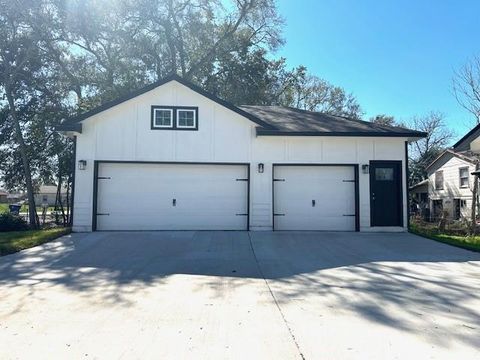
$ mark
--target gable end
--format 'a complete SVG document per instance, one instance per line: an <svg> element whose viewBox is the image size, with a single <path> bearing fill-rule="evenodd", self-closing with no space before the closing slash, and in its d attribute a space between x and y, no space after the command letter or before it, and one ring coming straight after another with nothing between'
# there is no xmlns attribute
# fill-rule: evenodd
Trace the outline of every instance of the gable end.
<svg viewBox="0 0 480 360"><path fill-rule="evenodd" d="M57 131L72 131L82 133L82 126L81 122L93 116L131 99L137 97L169 82L175 81L187 87L193 91L230 110L244 117L262 127L266 129L275 129L274 127L255 116L222 99L221 99L190 82L175 74L173 74L156 82L111 101L105 103L91 110L68 119L58 126L56 128Z"/></svg>
<svg viewBox="0 0 480 360"><path fill-rule="evenodd" d="M469 164L473 164L474 162L465 157L450 150L446 150L439 156L429 165L428 165L426 169L428 174L430 175L432 174L439 169L452 158L455 157L462 161L467 165Z"/></svg>

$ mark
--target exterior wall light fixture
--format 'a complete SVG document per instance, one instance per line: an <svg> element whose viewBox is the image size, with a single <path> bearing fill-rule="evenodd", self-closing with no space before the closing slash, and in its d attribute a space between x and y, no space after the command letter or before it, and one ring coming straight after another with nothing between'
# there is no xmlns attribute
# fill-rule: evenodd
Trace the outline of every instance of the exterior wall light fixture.
<svg viewBox="0 0 480 360"><path fill-rule="evenodd" d="M258 166L258 172L260 173L264 173L264 165L263 163L259 163Z"/></svg>
<svg viewBox="0 0 480 360"><path fill-rule="evenodd" d="M80 170L84 170L86 169L87 161L85 160L79 160L78 163L78 169Z"/></svg>

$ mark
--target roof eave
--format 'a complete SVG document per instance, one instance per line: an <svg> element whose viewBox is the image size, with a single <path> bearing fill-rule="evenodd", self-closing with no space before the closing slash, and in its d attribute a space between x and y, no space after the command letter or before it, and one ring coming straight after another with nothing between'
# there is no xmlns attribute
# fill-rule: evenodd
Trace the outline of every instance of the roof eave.
<svg viewBox="0 0 480 360"><path fill-rule="evenodd" d="M427 171L441 158L446 154L452 154L450 155L455 156L455 153L449 149L446 149L439 155L428 165L425 168Z"/></svg>
<svg viewBox="0 0 480 360"><path fill-rule="evenodd" d="M427 179L425 179L409 187L409 189L413 189L423 186L428 185L429 180Z"/></svg>
<svg viewBox="0 0 480 360"><path fill-rule="evenodd" d="M400 137L407 138L411 141L415 141L422 138L426 137L427 133L417 132L372 132L374 131L366 132L360 132L362 131L354 132L345 132L309 131L287 131L273 130L261 128L257 128L256 131L257 136L310 136L333 137L331 136L340 137Z"/></svg>
<svg viewBox="0 0 480 360"><path fill-rule="evenodd" d="M480 124L478 124L459 140L451 147L455 149L458 147L467 139L472 135L478 130L480 129Z"/></svg>
<svg viewBox="0 0 480 360"><path fill-rule="evenodd" d="M450 149L447 149L444 151L428 165L428 166L424 169L428 171L434 164L446 154L449 154L459 159L469 163L471 164L475 164L475 161L459 154L458 154L454 151Z"/></svg>
<svg viewBox="0 0 480 360"><path fill-rule="evenodd" d="M65 123L57 126L55 128L56 131L64 133L71 132L82 134L82 123Z"/></svg>

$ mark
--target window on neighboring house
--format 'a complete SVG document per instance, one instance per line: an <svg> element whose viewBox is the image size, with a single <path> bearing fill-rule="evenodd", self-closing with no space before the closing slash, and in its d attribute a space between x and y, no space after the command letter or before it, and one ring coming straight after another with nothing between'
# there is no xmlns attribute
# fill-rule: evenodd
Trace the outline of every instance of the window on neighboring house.
<svg viewBox="0 0 480 360"><path fill-rule="evenodd" d="M177 128L195 128L196 126L196 114L195 110L191 109L177 109Z"/></svg>
<svg viewBox="0 0 480 360"><path fill-rule="evenodd" d="M420 193L420 202L425 203L427 202L428 198L428 193Z"/></svg>
<svg viewBox="0 0 480 360"><path fill-rule="evenodd" d="M173 126L173 109L161 108L154 108L153 111L153 127L156 128L172 128Z"/></svg>
<svg viewBox="0 0 480 360"><path fill-rule="evenodd" d="M444 184L443 171L437 171L435 174L435 189L437 190L441 190L444 188Z"/></svg>
<svg viewBox="0 0 480 360"><path fill-rule="evenodd" d="M459 183L461 188L465 188L469 186L469 169L468 167L464 167L459 169Z"/></svg>
<svg viewBox="0 0 480 360"><path fill-rule="evenodd" d="M462 209L465 209L467 205L467 204L466 200L462 199L454 199L454 219L457 220L461 219L462 215Z"/></svg>

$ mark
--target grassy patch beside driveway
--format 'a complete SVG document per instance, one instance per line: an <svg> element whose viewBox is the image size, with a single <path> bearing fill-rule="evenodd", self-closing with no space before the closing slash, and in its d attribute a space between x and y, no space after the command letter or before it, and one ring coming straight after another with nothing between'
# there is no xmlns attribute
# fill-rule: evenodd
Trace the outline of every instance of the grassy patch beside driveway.
<svg viewBox="0 0 480 360"><path fill-rule="evenodd" d="M17 231L0 233L0 256L1 256L13 253L42 244L55 239L71 232L71 228L52 228L54 229L39 230Z"/></svg>
<svg viewBox="0 0 480 360"><path fill-rule="evenodd" d="M422 227L412 223L410 227L410 232L414 234L434 240L451 245L463 248L469 250L473 251L480 252L480 236L474 236L456 235L441 233L436 229L432 228L428 228Z"/></svg>
<svg viewBox="0 0 480 360"><path fill-rule="evenodd" d="M3 203L1 204L0 205L0 213L7 212L9 212L9 204ZM23 213L27 212L28 210L28 205L24 204L25 205L22 205L20 212ZM41 206L37 206L37 213L41 214L43 209ZM49 206L47 210L50 212L55 210L53 206Z"/></svg>

